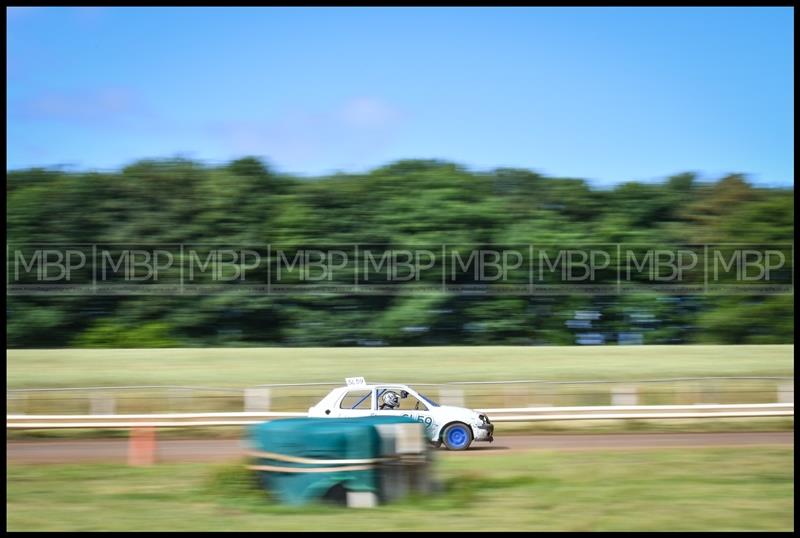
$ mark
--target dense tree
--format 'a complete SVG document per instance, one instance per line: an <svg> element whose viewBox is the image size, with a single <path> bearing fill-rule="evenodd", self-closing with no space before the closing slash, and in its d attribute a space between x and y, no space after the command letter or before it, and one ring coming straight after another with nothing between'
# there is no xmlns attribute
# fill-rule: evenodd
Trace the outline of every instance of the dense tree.
<svg viewBox="0 0 800 538"><path fill-rule="evenodd" d="M296 248L339 245L354 255L353 244L432 247L435 266L417 282L430 288L418 293L410 284L398 283L392 293L373 294L255 293L233 285L211 292L184 295L172 293L56 296L9 295L7 332L9 347L286 345L305 346L483 344L571 344L577 342L714 343L785 343L793 341L793 295L673 293L648 290L618 294L494 294L478 288L473 295L441 290L441 244L468 250L493 245L577 245L635 243L652 246L709 243L793 244L793 189L756 188L743 175L731 175L714 182L701 182L693 173L677 174L659 183L623 183L611 189L597 189L580 179L546 177L528 170L504 168L478 173L453 163L428 160L399 161L363 174L342 174L319 178L299 178L279 174L257 158L243 158L221 166L208 166L186 160L140 161L112 174L38 169L11 171L7 174L7 237L10 246L43 243L159 246L204 243L208 249L270 244ZM355 258L357 262L329 282L348 286L356 269L362 277L364 258ZM505 282L519 286L528 285L529 267L523 265ZM270 270L260 267L249 274L250 281L266 282ZM468 271L458 275L458 285L474 283ZM791 266L775 280L791 283ZM613 265L600 283L614 283Z"/></svg>

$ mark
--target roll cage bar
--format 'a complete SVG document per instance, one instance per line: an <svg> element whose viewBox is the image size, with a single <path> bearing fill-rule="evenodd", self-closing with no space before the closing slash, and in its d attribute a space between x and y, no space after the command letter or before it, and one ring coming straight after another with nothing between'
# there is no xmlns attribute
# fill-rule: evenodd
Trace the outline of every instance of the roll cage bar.
<svg viewBox="0 0 800 538"><path fill-rule="evenodd" d="M374 389L370 389L369 393L363 397L350 408L355 409L365 400L371 396ZM431 406L438 407L438 404L429 399L421 394L417 393L416 394L418 397ZM380 389L376 394L376 404L379 400L380 396L389 389ZM412 392L405 391L409 394Z"/></svg>

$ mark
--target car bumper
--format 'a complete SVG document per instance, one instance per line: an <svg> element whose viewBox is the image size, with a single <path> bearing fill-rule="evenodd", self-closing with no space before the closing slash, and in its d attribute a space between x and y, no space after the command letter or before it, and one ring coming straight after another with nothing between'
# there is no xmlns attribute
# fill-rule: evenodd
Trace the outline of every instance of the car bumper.
<svg viewBox="0 0 800 538"><path fill-rule="evenodd" d="M474 441L485 441L492 442L493 440L494 425L490 423L488 424L483 424L479 425L474 428Z"/></svg>

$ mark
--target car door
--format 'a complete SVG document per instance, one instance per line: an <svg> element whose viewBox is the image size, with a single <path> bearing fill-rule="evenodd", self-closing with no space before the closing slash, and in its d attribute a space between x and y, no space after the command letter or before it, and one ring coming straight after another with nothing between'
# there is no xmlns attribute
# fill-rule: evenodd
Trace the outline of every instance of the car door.
<svg viewBox="0 0 800 538"><path fill-rule="evenodd" d="M394 387L376 387L376 403L380 403L382 395L388 390L394 391L399 395L404 391L408 393L407 397L399 399L400 405L398 409L384 409L382 410L377 407L373 414L379 416L405 416L422 423L429 433L434 426L433 421L429 407L426 402L413 391Z"/></svg>

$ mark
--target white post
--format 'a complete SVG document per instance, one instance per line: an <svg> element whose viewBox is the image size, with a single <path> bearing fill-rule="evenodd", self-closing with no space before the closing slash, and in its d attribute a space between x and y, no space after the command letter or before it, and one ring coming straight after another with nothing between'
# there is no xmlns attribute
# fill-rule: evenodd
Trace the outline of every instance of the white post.
<svg viewBox="0 0 800 538"><path fill-rule="evenodd" d="M101 393L93 393L90 397L90 415L102 415L107 414L111 415L115 414L116 405L115 404L115 399L113 395Z"/></svg>
<svg viewBox="0 0 800 538"><path fill-rule="evenodd" d="M636 386L617 386L612 388L611 401L612 405L638 405L638 398Z"/></svg>
<svg viewBox="0 0 800 538"><path fill-rule="evenodd" d="M510 408L516 407L515 402L516 393L515 389L513 385L503 384L503 390L505 407Z"/></svg>
<svg viewBox="0 0 800 538"><path fill-rule="evenodd" d="M440 396L440 400L442 404L460 407L464 407L464 394L462 389L449 387L441 387L439 392Z"/></svg>
<svg viewBox="0 0 800 538"><path fill-rule="evenodd" d="M373 492L357 492L347 491L347 506L353 508L375 508L378 504L378 498Z"/></svg>
<svg viewBox="0 0 800 538"><path fill-rule="evenodd" d="M789 382L783 382L778 385L777 398L779 403L794 403L794 387L793 383Z"/></svg>
<svg viewBox="0 0 800 538"><path fill-rule="evenodd" d="M27 393L20 393L14 392L12 393L7 393L7 407L9 414L15 414L24 415L26 410L27 404Z"/></svg>
<svg viewBox="0 0 800 538"><path fill-rule="evenodd" d="M244 392L244 402L245 412L250 412L269 411L271 402L270 388L246 388Z"/></svg>

